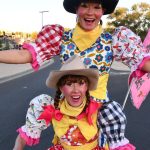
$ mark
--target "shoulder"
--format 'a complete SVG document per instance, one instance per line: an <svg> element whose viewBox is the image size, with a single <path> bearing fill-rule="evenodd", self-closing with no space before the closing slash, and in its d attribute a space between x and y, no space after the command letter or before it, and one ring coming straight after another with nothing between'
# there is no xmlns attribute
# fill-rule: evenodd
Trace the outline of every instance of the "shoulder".
<svg viewBox="0 0 150 150"><path fill-rule="evenodd" d="M44 30L54 30L58 32L59 31L63 31L63 33L65 29L62 25L56 24L48 25L50 24L43 26L41 30L41 31Z"/></svg>
<svg viewBox="0 0 150 150"><path fill-rule="evenodd" d="M46 37L44 38L53 37L51 36L55 37L59 37L60 36L61 37L63 35L64 31L64 27L58 24L53 24L51 25L47 25L43 26L40 32L38 33L37 38L41 37L42 35L43 38Z"/></svg>
<svg viewBox="0 0 150 150"><path fill-rule="evenodd" d="M113 37L117 36L121 37L119 36L136 36L137 38L137 35L130 29L124 26L118 26L120 27L116 27L113 34Z"/></svg>
<svg viewBox="0 0 150 150"><path fill-rule="evenodd" d="M65 28L63 35L68 36L72 36L73 32L74 29L72 29L66 28L68 29Z"/></svg>
<svg viewBox="0 0 150 150"><path fill-rule="evenodd" d="M107 41L112 39L112 37L111 33L107 32L103 32L101 35L101 39L102 38Z"/></svg>
<svg viewBox="0 0 150 150"><path fill-rule="evenodd" d="M42 94L32 99L30 103L30 106L34 106L33 105L36 107L40 107L48 105L53 105L54 103L54 99L50 96L46 94Z"/></svg>

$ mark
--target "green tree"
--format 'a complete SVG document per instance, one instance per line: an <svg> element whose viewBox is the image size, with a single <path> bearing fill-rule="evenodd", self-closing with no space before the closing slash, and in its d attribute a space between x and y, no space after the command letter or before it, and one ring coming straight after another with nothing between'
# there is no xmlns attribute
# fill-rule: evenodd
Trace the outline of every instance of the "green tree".
<svg viewBox="0 0 150 150"><path fill-rule="evenodd" d="M6 40L4 50L9 50L10 48L10 44L8 40Z"/></svg>
<svg viewBox="0 0 150 150"><path fill-rule="evenodd" d="M123 7L121 8L117 8L115 12L107 17L108 21L106 30L110 32L116 27L121 26L125 26L132 30L135 33L140 36L142 40L143 40L146 35L148 30L150 27L150 4L144 3L140 3L138 4L134 4L131 9L131 10L128 9Z"/></svg>

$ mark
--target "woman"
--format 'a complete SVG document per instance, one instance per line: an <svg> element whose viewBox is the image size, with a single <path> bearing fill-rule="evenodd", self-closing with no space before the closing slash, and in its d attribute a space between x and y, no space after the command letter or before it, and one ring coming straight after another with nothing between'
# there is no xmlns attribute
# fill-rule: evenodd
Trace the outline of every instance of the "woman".
<svg viewBox="0 0 150 150"><path fill-rule="evenodd" d="M98 110L102 104L96 102L90 99L89 90L94 90L96 89L99 76L98 69L87 69L78 56L75 55L67 61L62 66L60 70L52 71L47 79L46 83L49 88L56 88L56 95L54 100L49 96L45 95L41 95L35 98L31 102L30 107L27 114L27 120L26 126L23 126L22 129L25 128L31 131L33 126L36 126L36 122L40 122L42 128L47 128L51 123L53 126L55 134L53 142L54 146L48 149L51 150L71 150L75 149L80 150L86 149L87 150L95 150L102 149L98 145L98 137L97 116ZM14 150L22 150L26 143L24 139L25 138L22 133L21 136L18 136L15 145ZM38 131L33 128L33 129L33 134ZM39 106L41 107L37 107L37 103ZM60 95L63 94L63 97ZM36 106L34 105L36 102Z"/></svg>
<svg viewBox="0 0 150 150"><path fill-rule="evenodd" d="M121 107L118 103L109 100L107 90L107 84L109 76L109 73L113 59L120 60L131 68L134 73L138 67L138 66L146 55L142 51L143 47L139 37L138 37L128 29L124 27L120 27L115 30L113 37L111 34L102 32L102 28L99 23L101 19L102 15L109 14L113 12L119 0L64 0L64 7L66 11L77 14L77 24L75 28L71 30L65 32L62 26L58 25L48 25L44 27L38 35L35 43L25 44L23 46L25 50L17 51L10 51L0 52L0 61L7 63L25 63L30 62L35 70L39 70L38 69L44 61L50 59L56 55L60 55L60 58L63 64L69 58L75 54L79 56L84 64L85 64L90 68L97 68L99 71L99 78L98 85L96 90L90 92L91 97L96 101L102 103L104 107L100 110L99 115L99 121L100 127L102 131L102 137L106 138L109 144L111 149L125 147L129 149L129 142L124 136L125 127L126 123L126 118L122 111ZM148 59L141 68L145 71L149 71L150 67ZM9 57L10 55L15 57ZM114 107L116 108L114 113ZM115 127L119 127L116 129Z"/></svg>
<svg viewBox="0 0 150 150"><path fill-rule="evenodd" d="M28 137L23 133L24 129L33 132L32 135L37 136L41 132L35 128L37 124L40 125L44 129L48 127L52 123L54 129L55 135L53 141L54 146L50 147L49 150L75 150L73 149L82 150L84 149L89 150L104 150L103 147L98 146L98 138L99 130L97 126L97 120L98 110L102 108L102 103L99 103L90 99L89 90L95 90L97 86L99 77L99 73L97 69L87 68L86 67L78 56L74 55L74 56L67 60L62 66L59 70L51 71L49 76L47 79L46 83L49 88L57 88L54 101L50 96L45 95L41 95L33 99L30 104L30 107L27 114L26 121L26 125L20 128L21 134L17 138L15 145L14 150L22 150L27 142L28 145L31 139L27 140ZM134 147L130 145L130 149L134 149ZM28 132L29 135L31 132Z"/></svg>

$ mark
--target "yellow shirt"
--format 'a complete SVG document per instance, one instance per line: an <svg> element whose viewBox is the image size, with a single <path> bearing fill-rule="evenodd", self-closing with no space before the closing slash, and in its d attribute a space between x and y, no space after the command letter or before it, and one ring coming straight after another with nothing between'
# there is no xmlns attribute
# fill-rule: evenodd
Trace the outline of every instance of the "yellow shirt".
<svg viewBox="0 0 150 150"><path fill-rule="evenodd" d="M98 25L95 29L91 31L87 31L87 32L81 28L79 28L81 27L77 24L74 30L72 39L75 43L81 52L82 51L83 51L88 48L92 46L93 42L94 44L102 32L102 26L100 25ZM90 92L90 95L98 99L103 100L101 99L106 99L107 85L109 74L104 74L106 75L101 75L99 78L99 80L98 85L96 90Z"/></svg>

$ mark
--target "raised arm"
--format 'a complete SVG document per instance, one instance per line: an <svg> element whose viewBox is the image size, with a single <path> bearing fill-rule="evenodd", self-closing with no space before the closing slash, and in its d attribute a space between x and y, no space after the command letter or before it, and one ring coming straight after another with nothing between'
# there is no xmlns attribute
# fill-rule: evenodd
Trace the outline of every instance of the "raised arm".
<svg viewBox="0 0 150 150"><path fill-rule="evenodd" d="M43 106L52 105L54 104L54 101L52 97L45 94L42 94L32 99L29 106L26 116L26 121L24 125L20 127L17 131L19 133L16 139L14 149L12 150L23 150L23 149L26 145L31 146L38 144L40 142L41 132L47 128L50 124L45 124L47 123L43 120L41 120L39 121L38 119L42 112L44 111Z"/></svg>
<svg viewBox="0 0 150 150"><path fill-rule="evenodd" d="M117 28L116 29L113 35L113 41L112 46L115 60L123 62L126 65L131 69L131 72L133 72L137 70L140 70L146 72L150 72L150 53L147 52L146 48L143 44L140 38L140 37L135 34L129 29L125 27L122 26Z"/></svg>
<svg viewBox="0 0 150 150"><path fill-rule="evenodd" d="M145 72L150 72L150 60L149 60L145 61L145 62L142 68L140 69ZM149 57L149 59L150 59L150 58Z"/></svg>
<svg viewBox="0 0 150 150"><path fill-rule="evenodd" d="M31 53L27 50L6 50L4 51L0 51L0 63L5 63L14 64L18 64L31 63L32 61L32 57Z"/></svg>
<svg viewBox="0 0 150 150"><path fill-rule="evenodd" d="M141 69L146 72L150 72L150 29L149 29L147 34L143 42L143 44L145 49L145 53L149 54L147 55L149 56L144 59L144 63L142 64L144 64Z"/></svg>
<svg viewBox="0 0 150 150"><path fill-rule="evenodd" d="M142 43L140 37L135 34L129 29L125 27L119 27L118 29L117 27L113 35L113 45L112 43L114 58L116 60L121 61L131 69L131 72L129 76L128 82L130 85L131 98L135 107L138 109L139 109L142 103L145 99L149 92L150 91L148 86L150 82L149 76L150 68L150 51L149 47L150 43L150 34L147 35L145 39L147 42Z"/></svg>
<svg viewBox="0 0 150 150"><path fill-rule="evenodd" d="M47 60L49 60L53 57L60 54L61 46L61 40L63 35L64 29L61 25L47 25L42 28L42 29L38 34L36 39L35 42L28 43L24 43L23 46L23 50L15 50L1 51L0 54L0 63L16 63L20 64L27 63L31 63L32 66L34 70L38 70L41 65Z"/></svg>

